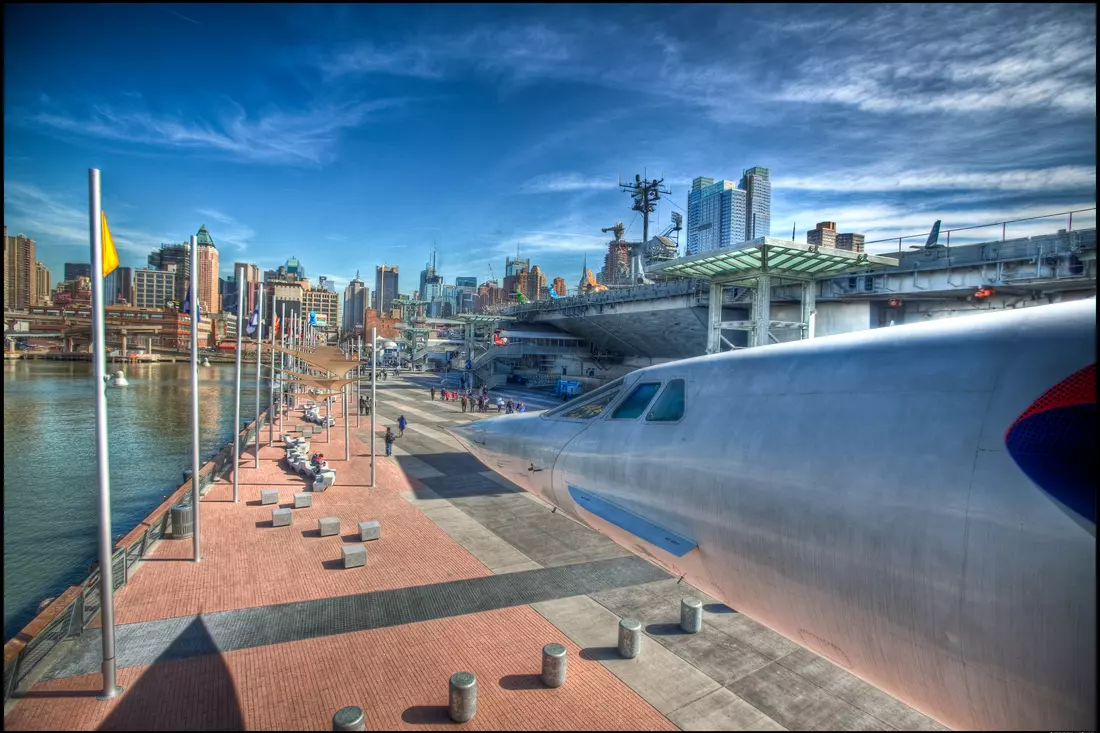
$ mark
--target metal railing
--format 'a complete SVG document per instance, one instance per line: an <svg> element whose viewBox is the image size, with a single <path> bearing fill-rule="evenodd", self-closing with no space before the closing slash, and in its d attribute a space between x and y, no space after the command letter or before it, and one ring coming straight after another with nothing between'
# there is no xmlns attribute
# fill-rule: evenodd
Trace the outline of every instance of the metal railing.
<svg viewBox="0 0 1100 733"><path fill-rule="evenodd" d="M4 677L4 698L5 704L19 686L63 640L83 633L100 613L101 572L95 566L88 576L80 585L71 587L32 620L17 637L5 643ZM112 556L113 584L115 593L128 582L134 567L156 542L171 532L171 507L191 504L191 485L188 479L129 534L119 538ZM200 494L228 472L233 463L233 446L231 442L200 469L199 482ZM258 422L253 422L238 434L241 452L266 424L268 413L264 410ZM27 630L53 615L41 630L28 634ZM30 634L28 639L19 638Z"/></svg>
<svg viewBox="0 0 1100 733"><path fill-rule="evenodd" d="M964 231L978 229L985 229L998 226L1002 228L1001 242L1007 241L1007 224L1064 216L1068 217L1066 232L1072 232L1073 222L1073 214L1092 211L1096 211L1096 207L1075 210L1010 220L979 225L940 230L939 234L946 236L945 246L950 247L950 236L952 232ZM927 238L931 232L922 233L897 237L891 237L863 242L864 246L874 244L897 241L898 245L898 251L902 252L902 240L917 238Z"/></svg>

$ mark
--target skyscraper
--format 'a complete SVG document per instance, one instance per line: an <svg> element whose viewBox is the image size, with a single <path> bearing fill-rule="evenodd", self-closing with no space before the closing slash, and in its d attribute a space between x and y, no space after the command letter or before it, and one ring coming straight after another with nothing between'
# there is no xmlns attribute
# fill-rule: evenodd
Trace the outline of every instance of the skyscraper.
<svg viewBox="0 0 1100 733"><path fill-rule="evenodd" d="M25 309L37 304L37 284L35 274L36 254L34 240L21 233L13 237L8 237L6 225L4 231L4 308Z"/></svg>
<svg viewBox="0 0 1100 733"><path fill-rule="evenodd" d="M525 293L528 300L535 301L548 297L545 293L547 279L545 275L541 270L538 265L535 265L530 272L527 284L527 289Z"/></svg>
<svg viewBox="0 0 1100 733"><path fill-rule="evenodd" d="M285 264L286 275L288 279L292 281L301 280L305 278L305 272L304 268L296 257L291 257Z"/></svg>
<svg viewBox="0 0 1100 733"><path fill-rule="evenodd" d="M174 299L176 272L147 269L139 269L134 272L134 306L139 308L158 309L164 308L167 302Z"/></svg>
<svg viewBox="0 0 1100 733"><path fill-rule="evenodd" d="M771 195L770 172L767 168L756 166L744 171L737 188L746 192L746 209L745 236L743 241L763 237L770 236Z"/></svg>
<svg viewBox="0 0 1100 733"><path fill-rule="evenodd" d="M63 265L64 275L63 280L75 280L81 277L91 277L91 265L88 263L70 263L68 262Z"/></svg>
<svg viewBox="0 0 1100 733"><path fill-rule="evenodd" d="M203 224L197 233L199 278L198 290L199 304L213 314L222 310L218 284L219 254L211 236Z"/></svg>
<svg viewBox="0 0 1100 733"><path fill-rule="evenodd" d="M246 315L250 315L256 304L256 293L257 289L255 283L262 282L262 278L261 273L257 265L241 262L234 262L234 278L239 277L238 272L243 267L243 273L242 282L238 285L238 289L244 293L244 306L243 310Z"/></svg>
<svg viewBox="0 0 1100 733"><path fill-rule="evenodd" d="M365 326L366 320L366 314L369 304L369 292L357 271L355 277L344 290L344 299L342 324L344 332L349 332L359 327Z"/></svg>
<svg viewBox="0 0 1100 733"><path fill-rule="evenodd" d="M399 278L399 266L383 266L376 267L376 284L375 291L377 295L376 304L376 312L378 316L387 315L392 308L393 300L398 296Z"/></svg>
<svg viewBox="0 0 1100 733"><path fill-rule="evenodd" d="M519 259L518 257L514 259L506 257L505 276L514 275L518 274L519 270L530 270L530 259Z"/></svg>
<svg viewBox="0 0 1100 733"><path fill-rule="evenodd" d="M49 304L50 300L51 286L51 273L42 262L35 262L35 269L36 295L37 300L36 305Z"/></svg>
<svg viewBox="0 0 1100 733"><path fill-rule="evenodd" d="M865 235L858 233L842 233L836 235L836 248L858 253L862 253L864 249Z"/></svg>
<svg viewBox="0 0 1100 733"><path fill-rule="evenodd" d="M686 255L732 246L751 239L770 235L771 193L769 169L757 166L745 170L739 183L735 185L732 181L698 177L694 179L688 199L688 213Z"/></svg>
<svg viewBox="0 0 1100 733"><path fill-rule="evenodd" d="M564 297L566 294L566 284L563 278L557 277L553 280L552 287L556 294Z"/></svg>

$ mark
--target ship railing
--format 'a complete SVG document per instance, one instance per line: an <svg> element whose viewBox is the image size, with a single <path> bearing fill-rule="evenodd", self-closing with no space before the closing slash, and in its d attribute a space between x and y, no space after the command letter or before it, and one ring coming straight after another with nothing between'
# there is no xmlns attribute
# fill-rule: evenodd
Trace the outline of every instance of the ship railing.
<svg viewBox="0 0 1100 733"><path fill-rule="evenodd" d="M12 639L6 642L4 649L4 703L14 696L19 697L18 690L35 680L32 676L62 641L81 635L99 617L101 573L94 563L88 576L81 584L72 586L55 599ZM136 566L157 542L171 532L171 509L176 505L191 505L192 487L189 478L131 532L119 538L112 555L112 584L114 593L127 584ZM231 442L200 469L199 480L200 496L233 467L233 447ZM268 413L264 410L259 419L238 433L241 453L266 424Z"/></svg>

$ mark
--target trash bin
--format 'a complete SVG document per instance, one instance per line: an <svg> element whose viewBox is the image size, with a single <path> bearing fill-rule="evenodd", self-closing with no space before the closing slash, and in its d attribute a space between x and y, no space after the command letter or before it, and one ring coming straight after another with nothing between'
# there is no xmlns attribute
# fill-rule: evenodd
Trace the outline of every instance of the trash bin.
<svg viewBox="0 0 1100 733"><path fill-rule="evenodd" d="M190 538L193 534L193 521L192 506L180 504L172 507L171 512L171 517L172 537L177 539L182 538Z"/></svg>

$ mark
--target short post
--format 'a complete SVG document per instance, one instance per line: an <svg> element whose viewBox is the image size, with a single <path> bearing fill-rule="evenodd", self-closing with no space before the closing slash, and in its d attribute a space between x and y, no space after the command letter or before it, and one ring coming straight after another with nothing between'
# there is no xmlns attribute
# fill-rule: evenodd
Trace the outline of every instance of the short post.
<svg viewBox="0 0 1100 733"><path fill-rule="evenodd" d="M472 719L476 712L477 691L475 674L468 672L457 672L450 677L449 684L449 716L455 722L463 723Z"/></svg>
<svg viewBox="0 0 1100 733"><path fill-rule="evenodd" d="M692 634L697 633L701 630L702 622L702 601L693 597L686 597L681 600L680 619L680 627L684 632Z"/></svg>
<svg viewBox="0 0 1100 733"><path fill-rule="evenodd" d="M364 712L359 706L347 706L336 712L333 717L332 726L333 731L365 731Z"/></svg>
<svg viewBox="0 0 1100 733"><path fill-rule="evenodd" d="M641 623L633 619L624 618L620 620L618 630L618 650L620 655L625 658L636 658L640 652L641 640Z"/></svg>
<svg viewBox="0 0 1100 733"><path fill-rule="evenodd" d="M543 682L547 687L554 688L560 687L565 681L567 668L566 649L561 643L551 643L544 646L542 652L542 670L541 677Z"/></svg>

